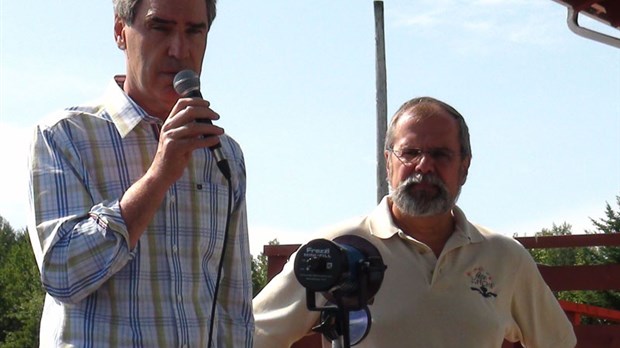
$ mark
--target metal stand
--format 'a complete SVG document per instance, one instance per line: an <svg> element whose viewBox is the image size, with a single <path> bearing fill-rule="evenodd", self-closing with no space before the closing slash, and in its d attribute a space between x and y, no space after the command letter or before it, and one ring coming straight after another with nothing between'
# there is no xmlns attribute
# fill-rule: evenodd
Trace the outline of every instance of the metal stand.
<svg viewBox="0 0 620 348"><path fill-rule="evenodd" d="M308 307L311 310L321 311L321 323L311 329L314 331L320 333L326 338L332 342L332 348L347 348L351 347L349 327L349 315L350 311L346 309L341 300L337 300L336 307L323 307L317 308L316 306ZM314 299L314 294L306 294Z"/></svg>
<svg viewBox="0 0 620 348"><path fill-rule="evenodd" d="M323 293L332 303L335 302L335 306L316 307L316 293L306 287L307 308L311 311L321 311L321 323L313 328L312 330L319 333L332 342L332 348L351 348L350 327L350 323L349 316L351 311L361 310L365 310L368 316L368 322L370 326L370 316L367 305L370 300L368 288L369 283L368 278L372 268L370 262L361 262L358 266L359 275L356 286L358 290L356 297L347 297L343 295L342 289L337 289L329 293ZM353 346L361 340L361 337L358 342L354 342Z"/></svg>

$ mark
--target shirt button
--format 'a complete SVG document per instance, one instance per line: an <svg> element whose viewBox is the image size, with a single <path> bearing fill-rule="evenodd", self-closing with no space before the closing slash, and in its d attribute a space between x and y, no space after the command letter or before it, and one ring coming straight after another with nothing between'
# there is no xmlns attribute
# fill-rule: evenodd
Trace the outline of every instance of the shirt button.
<svg viewBox="0 0 620 348"><path fill-rule="evenodd" d="M181 295L177 295L177 300L178 302L182 302L182 296Z"/></svg>
<svg viewBox="0 0 620 348"><path fill-rule="evenodd" d="M173 245L172 250L175 255L178 251L178 249L177 245Z"/></svg>

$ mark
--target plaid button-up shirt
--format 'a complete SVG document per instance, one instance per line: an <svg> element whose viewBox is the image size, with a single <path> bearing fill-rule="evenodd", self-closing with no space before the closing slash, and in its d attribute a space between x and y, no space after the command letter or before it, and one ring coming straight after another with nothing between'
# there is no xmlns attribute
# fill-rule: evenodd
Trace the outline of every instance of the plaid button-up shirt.
<svg viewBox="0 0 620 348"><path fill-rule="evenodd" d="M66 109L36 127L30 158L30 215L29 230L43 285L47 293L41 327L41 346L110 347L206 347L218 266L223 247L229 195L227 182L218 169L209 149L196 150L185 173L169 190L157 213L134 249L130 249L127 229L120 212L119 201L125 191L144 174L151 164L157 149L160 120L149 116L121 90L122 77L117 77L101 100L89 105ZM251 347L253 334L251 264L247 231L245 166L242 151L234 140L225 135L219 138L232 170L232 210L222 278L218 296L213 347Z"/></svg>

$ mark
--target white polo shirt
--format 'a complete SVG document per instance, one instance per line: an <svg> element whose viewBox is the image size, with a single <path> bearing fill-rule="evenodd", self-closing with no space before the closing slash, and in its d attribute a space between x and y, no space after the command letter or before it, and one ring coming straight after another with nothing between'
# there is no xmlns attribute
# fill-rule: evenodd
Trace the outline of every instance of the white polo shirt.
<svg viewBox="0 0 620 348"><path fill-rule="evenodd" d="M572 326L552 293L540 275L535 263L525 248L514 239L471 224L459 208L453 210L457 227L437 259L429 247L400 231L393 223L386 196L375 210L366 217L340 225L322 234L320 238L332 239L341 235L356 235L367 239L377 247L387 267L381 287L370 306L372 324L368 336L355 347L406 347L482 347L499 348L504 339L514 342L520 341L527 347L575 347L576 341ZM294 254L285 267L254 299L255 333L254 348L288 347L308 333L321 313L308 311L306 305L306 290L298 282L293 272Z"/></svg>

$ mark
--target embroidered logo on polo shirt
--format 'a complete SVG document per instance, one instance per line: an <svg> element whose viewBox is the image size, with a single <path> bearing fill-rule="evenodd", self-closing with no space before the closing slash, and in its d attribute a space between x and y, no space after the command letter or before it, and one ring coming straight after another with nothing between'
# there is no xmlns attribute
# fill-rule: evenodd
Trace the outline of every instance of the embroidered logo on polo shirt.
<svg viewBox="0 0 620 348"><path fill-rule="evenodd" d="M487 298L492 297L497 297L497 294L493 292L495 284L493 282L493 277L480 266L478 266L465 274L471 279L471 284L470 288L472 291L476 291L480 293L483 297Z"/></svg>

